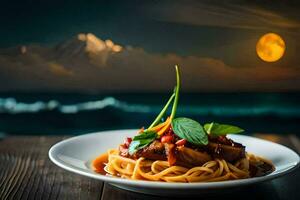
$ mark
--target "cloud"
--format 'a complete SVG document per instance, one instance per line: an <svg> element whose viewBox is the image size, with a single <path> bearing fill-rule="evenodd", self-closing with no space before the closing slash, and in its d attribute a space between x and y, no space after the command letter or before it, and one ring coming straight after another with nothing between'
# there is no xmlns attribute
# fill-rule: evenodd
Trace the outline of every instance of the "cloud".
<svg viewBox="0 0 300 200"><path fill-rule="evenodd" d="M179 1L170 3L168 0L161 4L146 8L150 17L162 21L173 22L193 25L221 27L246 29L263 30L271 30L294 29L298 30L300 27L298 20L288 18L280 13L265 8L257 4L238 4L237 1L228 1L224 2L216 1L199 1L192 0L188 1ZM298 16L298 11L291 8L288 11L293 12L293 16ZM282 8L284 6L277 6Z"/></svg>
<svg viewBox="0 0 300 200"><path fill-rule="evenodd" d="M59 64L54 62L51 62L47 65L49 65L49 70L54 74L58 76L71 76L73 75L73 71L71 70L66 69L65 67Z"/></svg>
<svg viewBox="0 0 300 200"><path fill-rule="evenodd" d="M109 92L128 91L171 91L174 86L175 81L174 74L174 65L178 63L181 68L183 85L183 91L273 91L300 90L300 70L296 68L275 65L232 67L218 59L198 56L182 56L175 54L164 54L150 53L141 48L118 47L118 51L113 50L113 46L120 46L110 41L109 44L93 35L97 42L91 43L94 40L82 40L77 37L51 48L35 46L28 46L24 54L17 48L9 53L0 55L0 91L15 90L29 90L78 91L82 92L91 91L105 91ZM104 45L101 48L96 45Z"/></svg>

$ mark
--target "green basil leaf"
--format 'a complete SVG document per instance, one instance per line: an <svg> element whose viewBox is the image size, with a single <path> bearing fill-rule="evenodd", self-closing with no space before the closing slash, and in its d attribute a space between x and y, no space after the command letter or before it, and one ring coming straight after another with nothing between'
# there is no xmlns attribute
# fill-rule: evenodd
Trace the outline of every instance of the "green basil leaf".
<svg viewBox="0 0 300 200"><path fill-rule="evenodd" d="M129 148L128 149L129 154L132 155L135 153L140 145L140 141L132 141L130 144Z"/></svg>
<svg viewBox="0 0 300 200"><path fill-rule="evenodd" d="M207 145L208 143L208 137L202 126L198 122L188 118L181 117L173 120L172 121L172 128L175 134L180 137L180 138L185 139L189 142L196 145Z"/></svg>
<svg viewBox="0 0 300 200"><path fill-rule="evenodd" d="M133 138L134 142L136 140L141 140L145 139L154 138L156 137L156 132L152 131L145 131L143 132L138 135L137 135L134 137Z"/></svg>
<svg viewBox="0 0 300 200"><path fill-rule="evenodd" d="M136 151L145 147L151 143L153 141L154 141L157 136L157 134L155 132L151 131L146 131L134 137L132 142L130 144L128 151L130 155L133 155Z"/></svg>
<svg viewBox="0 0 300 200"><path fill-rule="evenodd" d="M151 143L155 138L154 139L140 140L132 141L129 147L128 151L130 155L133 155L136 151L145 147Z"/></svg>
<svg viewBox="0 0 300 200"><path fill-rule="evenodd" d="M204 128L208 134L214 135L217 136L229 134L235 134L243 132L244 130L236 126L226 124L222 124L211 122L213 123L208 123L204 125Z"/></svg>

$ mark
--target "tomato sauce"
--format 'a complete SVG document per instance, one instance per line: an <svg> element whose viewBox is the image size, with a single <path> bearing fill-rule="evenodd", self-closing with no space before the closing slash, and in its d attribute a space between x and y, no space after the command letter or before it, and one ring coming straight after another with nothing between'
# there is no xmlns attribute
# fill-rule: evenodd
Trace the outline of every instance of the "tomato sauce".
<svg viewBox="0 0 300 200"><path fill-rule="evenodd" d="M93 168L95 172L99 173L103 175L106 175L106 173L104 169L105 165L106 162L107 164L108 160L108 155L109 154L106 153L102 154L95 159L93 160L92 165Z"/></svg>

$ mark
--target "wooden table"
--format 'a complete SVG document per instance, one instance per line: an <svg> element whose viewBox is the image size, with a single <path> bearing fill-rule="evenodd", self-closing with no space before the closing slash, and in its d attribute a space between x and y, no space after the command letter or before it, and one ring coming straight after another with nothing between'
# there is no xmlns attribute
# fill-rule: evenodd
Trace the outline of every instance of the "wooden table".
<svg viewBox="0 0 300 200"><path fill-rule="evenodd" d="M32 136L16 136L14 137L8 137L0 140L0 199L73 199L144 199L170 199L170 197L162 197L135 193L119 189L102 182L71 173L56 166L48 159L48 150L52 145L67 137L49 136L36 137ZM234 192L215 196L206 196L200 195L188 198L172 197L172 199L222 199L249 199L253 200L260 199L277 199L300 200L300 171L298 167L293 173L275 180L251 186L246 187ZM255 134L255 136L260 137L280 143L289 147L300 153L300 145L299 138L294 135L287 135L283 136L262 134Z"/></svg>

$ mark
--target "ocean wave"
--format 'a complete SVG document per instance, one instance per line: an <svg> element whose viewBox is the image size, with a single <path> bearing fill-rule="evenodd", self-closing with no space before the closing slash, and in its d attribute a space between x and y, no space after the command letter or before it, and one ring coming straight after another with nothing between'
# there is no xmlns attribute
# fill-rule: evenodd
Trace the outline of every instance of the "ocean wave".
<svg viewBox="0 0 300 200"><path fill-rule="evenodd" d="M84 102L83 103L69 104L65 105L56 100L51 100L47 102L39 101L33 103L29 103L19 102L14 98L0 98L0 113L11 113L15 114L20 113L34 113L44 111L50 111L57 110L62 113L69 114L73 114L82 111L100 110L108 107L112 107L118 109L120 109L125 112L145 112L147 113L151 111L151 107L145 105L129 104L125 102L120 101L112 97L107 97L101 100Z"/></svg>
<svg viewBox="0 0 300 200"><path fill-rule="evenodd" d="M56 100L44 101L38 101L31 103L19 102L14 98L0 98L0 113L18 114L21 113L36 113L44 111L57 111L63 114L75 114L84 111L95 111L110 107L119 110L123 112L138 113L154 114L159 112L162 106L154 105L134 104L121 101L113 97L107 97L103 99L95 101L89 101L80 103L72 104L63 104ZM201 115L208 116L206 115L219 116L231 116L229 117L248 116L250 117L255 116L260 116L269 115L285 117L300 117L300 107L283 106L279 107L278 105L274 106L260 105L255 106L227 105L222 106L218 105L214 106L210 106L192 105L194 106L181 105L179 111L178 109L178 114L183 115Z"/></svg>

